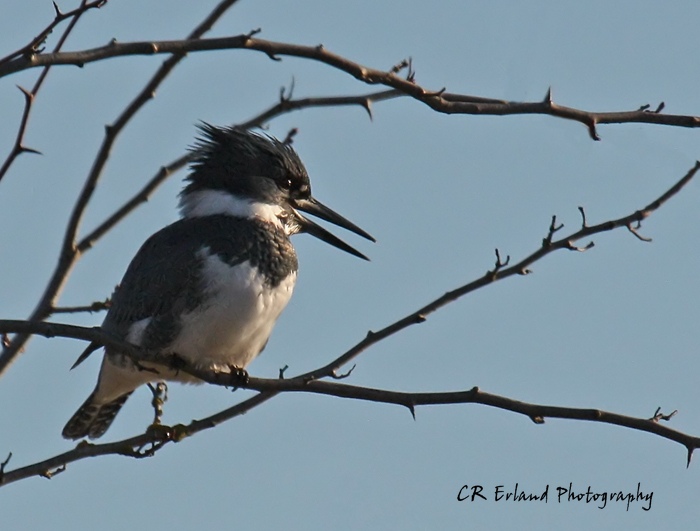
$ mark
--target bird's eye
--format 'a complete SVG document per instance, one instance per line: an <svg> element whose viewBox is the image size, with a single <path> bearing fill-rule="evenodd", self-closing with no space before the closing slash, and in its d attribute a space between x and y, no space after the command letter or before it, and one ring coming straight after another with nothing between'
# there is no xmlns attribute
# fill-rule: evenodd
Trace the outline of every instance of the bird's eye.
<svg viewBox="0 0 700 531"><path fill-rule="evenodd" d="M292 179L282 179L279 184L281 188L286 189L284 190L289 190L293 187L293 183Z"/></svg>

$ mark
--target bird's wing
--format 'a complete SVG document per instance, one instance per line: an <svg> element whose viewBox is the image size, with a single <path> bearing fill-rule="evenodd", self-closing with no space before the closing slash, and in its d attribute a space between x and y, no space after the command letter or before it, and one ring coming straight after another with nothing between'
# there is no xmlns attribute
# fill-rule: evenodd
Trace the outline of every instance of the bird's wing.
<svg viewBox="0 0 700 531"><path fill-rule="evenodd" d="M183 219L168 226L151 236L142 246L130 264L121 282L114 292L111 305L102 327L108 331L126 339L133 324L146 319L150 319L141 339L141 346L151 349L158 349L170 343L176 335L181 314L196 307L199 302L203 288L201 275L202 247L208 247L210 251L220 255L230 266L246 261L255 242L241 230L242 220L226 216L207 216L209 217Z"/></svg>

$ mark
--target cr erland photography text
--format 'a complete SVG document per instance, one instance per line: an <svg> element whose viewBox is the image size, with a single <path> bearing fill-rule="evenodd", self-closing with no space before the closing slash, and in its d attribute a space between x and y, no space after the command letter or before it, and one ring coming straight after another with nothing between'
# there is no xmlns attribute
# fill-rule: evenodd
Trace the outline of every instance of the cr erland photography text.
<svg viewBox="0 0 700 531"><path fill-rule="evenodd" d="M542 487L533 489L523 488L517 481L514 485L496 484L492 485L476 484L463 484L457 493L457 501L476 504L487 502L507 504L513 502L520 502L568 504L580 504L589 505L601 509L608 509L614 506L625 507L626 511L640 508L644 511L650 511L652 506L653 491L642 488L641 482L637 483L636 487L624 489L597 488L589 485L582 487L571 483L560 485L553 485L547 484Z"/></svg>

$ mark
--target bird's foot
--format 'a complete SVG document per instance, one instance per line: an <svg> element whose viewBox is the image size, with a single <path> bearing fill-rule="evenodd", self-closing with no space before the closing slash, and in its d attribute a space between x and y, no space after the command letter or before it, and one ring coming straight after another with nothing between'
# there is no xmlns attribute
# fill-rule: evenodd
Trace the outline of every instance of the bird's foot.
<svg viewBox="0 0 700 531"><path fill-rule="evenodd" d="M233 365L229 365L230 373L230 386L234 388L243 387L247 385L249 381L249 376L248 372L244 369L240 367Z"/></svg>
<svg viewBox="0 0 700 531"><path fill-rule="evenodd" d="M178 375L180 370L187 369L188 365L187 361L176 353L173 353L169 355L168 364L169 368L176 372L174 374Z"/></svg>

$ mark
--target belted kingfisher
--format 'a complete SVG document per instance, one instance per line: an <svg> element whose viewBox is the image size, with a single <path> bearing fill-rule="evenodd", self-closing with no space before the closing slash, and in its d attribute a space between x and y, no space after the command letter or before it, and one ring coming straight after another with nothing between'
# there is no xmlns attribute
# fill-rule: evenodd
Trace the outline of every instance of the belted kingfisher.
<svg viewBox="0 0 700 531"><path fill-rule="evenodd" d="M265 347L275 322L290 299L296 281L298 265L296 254L289 237L303 231L362 259L367 257L301 214L300 210L342 227L372 241L371 235L312 198L308 174L298 155L288 143L240 129L216 127L206 123L200 126L202 135L192 148L191 170L180 196L181 219L152 235L140 248L114 293L101 329L150 351L175 356L199 368L220 371L243 370ZM97 438L104 434L127 399L136 388L148 382L168 380L196 383L201 381L165 365L144 362L137 365L127 356L106 347L96 388L66 425L62 433L66 439ZM87 348L75 365L100 346L93 344Z"/></svg>

